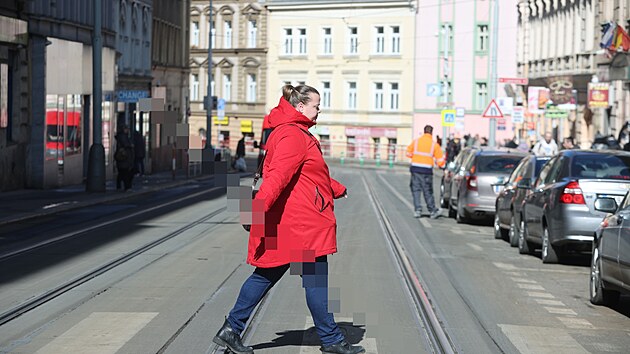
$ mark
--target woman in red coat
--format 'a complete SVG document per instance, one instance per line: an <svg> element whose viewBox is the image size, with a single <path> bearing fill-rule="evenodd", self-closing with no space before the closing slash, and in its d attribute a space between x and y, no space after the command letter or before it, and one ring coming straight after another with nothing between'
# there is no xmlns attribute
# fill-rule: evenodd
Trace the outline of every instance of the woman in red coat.
<svg viewBox="0 0 630 354"><path fill-rule="evenodd" d="M267 153L263 167L264 180L252 204L252 222L249 241L247 262L257 268L243 285L235 305L213 341L222 346L226 346L236 353L253 353L253 349L242 344L240 334L256 305L291 266L301 275L308 305L317 332L322 342L321 351L325 353L357 354L366 352L361 346L352 346L345 339L328 308L327 255L336 253L336 219L334 213L334 199L346 196L346 188L340 183L332 179L322 155L319 143L307 130L315 124L319 112L320 96L317 90L307 85L292 86L286 84L278 106L271 111L268 118L270 126L273 130L267 142Z"/></svg>

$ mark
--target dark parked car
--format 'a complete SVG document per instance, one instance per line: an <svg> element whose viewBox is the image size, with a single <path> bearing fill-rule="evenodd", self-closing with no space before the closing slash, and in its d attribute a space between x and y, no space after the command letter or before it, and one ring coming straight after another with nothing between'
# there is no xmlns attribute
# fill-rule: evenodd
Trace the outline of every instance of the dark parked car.
<svg viewBox="0 0 630 354"><path fill-rule="evenodd" d="M472 152L478 149L475 147L469 147L462 150L457 156L454 161L449 163L444 171L440 187L441 205L443 208L447 208L449 205L449 201L451 194L452 182L455 176L459 174L464 174L463 165L467 158Z"/></svg>
<svg viewBox="0 0 630 354"><path fill-rule="evenodd" d="M497 197L495 209L494 230L495 238L500 238L507 239L512 247L518 246L518 234L519 218L523 201L527 193L527 189L523 188L517 188L518 183L530 185L536 180L544 164L549 161L551 157L547 156L541 156L529 155L522 159L505 183L503 188ZM500 183L504 181L497 181Z"/></svg>
<svg viewBox="0 0 630 354"><path fill-rule="evenodd" d="M556 263L568 251L591 251L594 232L606 214L595 209L595 203L602 198L614 198L619 204L630 187L630 153L616 150L563 150L549 161L543 168L533 187L523 184L518 187L530 190L524 201L519 228L519 253L528 253L532 252L535 245L541 245L543 263Z"/></svg>
<svg viewBox="0 0 630 354"><path fill-rule="evenodd" d="M455 216L458 222L465 222L472 219L486 219L494 216L496 198L503 186L499 183L509 176L521 159L528 154L512 149L481 148L472 152L463 163L463 173L454 176L449 208L449 216Z"/></svg>
<svg viewBox="0 0 630 354"><path fill-rule="evenodd" d="M603 212L612 213L607 216L596 230L592 250L590 286L590 301L597 305L613 305L618 301L620 293L630 294L630 199L628 193L618 209L614 198L601 198L595 201L595 209Z"/></svg>

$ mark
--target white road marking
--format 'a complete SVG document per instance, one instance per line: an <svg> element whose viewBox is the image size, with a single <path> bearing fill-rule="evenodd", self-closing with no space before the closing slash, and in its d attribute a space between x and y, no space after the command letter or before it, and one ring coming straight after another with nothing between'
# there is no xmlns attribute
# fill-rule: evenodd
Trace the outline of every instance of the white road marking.
<svg viewBox="0 0 630 354"><path fill-rule="evenodd" d="M593 329L594 327L590 322L584 319L571 317L557 317L557 319L561 321L566 327L574 329Z"/></svg>
<svg viewBox="0 0 630 354"><path fill-rule="evenodd" d="M507 270L518 270L518 268L511 264L504 263L498 262L493 262L494 265L500 269Z"/></svg>
<svg viewBox="0 0 630 354"><path fill-rule="evenodd" d="M543 298L552 299L556 297L551 294L542 292L537 292L527 291L526 293L528 297Z"/></svg>
<svg viewBox="0 0 630 354"><path fill-rule="evenodd" d="M533 284L529 284L517 283L516 285L521 289L535 290L539 290L544 291L545 289L541 285Z"/></svg>
<svg viewBox="0 0 630 354"><path fill-rule="evenodd" d="M364 347L366 354L378 354L377 346L376 342L376 338L364 337L360 342L356 344ZM319 349L319 345L315 346L310 345L306 346L300 346L300 354L321 354L321 351ZM345 317L336 317L335 320L337 323L344 322L353 323L353 319ZM312 318L313 317L307 316L306 320L305 329L308 329L314 326ZM310 342L309 340L305 342Z"/></svg>
<svg viewBox="0 0 630 354"><path fill-rule="evenodd" d="M64 333L40 349L36 353L46 354L53 353L74 353L111 354L115 353L122 347L153 319L159 314L155 312L136 313L132 312L96 312L91 314Z"/></svg>
<svg viewBox="0 0 630 354"><path fill-rule="evenodd" d="M555 328L526 326L522 326L503 324L498 324L501 329L520 353L525 354L578 354L589 353L584 348L563 329Z"/></svg>
<svg viewBox="0 0 630 354"><path fill-rule="evenodd" d="M432 225L425 219L421 219L423 218L419 219L421 224L426 228L432 228Z"/></svg>
<svg viewBox="0 0 630 354"><path fill-rule="evenodd" d="M541 305L552 306L566 306L563 302L558 300L540 299L535 299L536 302Z"/></svg>
<svg viewBox="0 0 630 354"><path fill-rule="evenodd" d="M511 279L515 282L520 283L524 283L537 284L537 281L529 279L523 278L512 277Z"/></svg>
<svg viewBox="0 0 630 354"><path fill-rule="evenodd" d="M525 276L525 274L521 272L505 272L506 275L517 277L521 277Z"/></svg>
<svg viewBox="0 0 630 354"><path fill-rule="evenodd" d="M467 243L468 246L472 248L472 249L476 251L481 251L479 252L483 251L483 248L481 246L471 243Z"/></svg>
<svg viewBox="0 0 630 354"><path fill-rule="evenodd" d="M566 308L552 307L544 306L544 307L549 313L562 315L566 315L577 316L577 313L574 311L570 309Z"/></svg>
<svg viewBox="0 0 630 354"><path fill-rule="evenodd" d="M462 235L464 233L463 230L457 228L454 228L450 229L451 232L455 234Z"/></svg>

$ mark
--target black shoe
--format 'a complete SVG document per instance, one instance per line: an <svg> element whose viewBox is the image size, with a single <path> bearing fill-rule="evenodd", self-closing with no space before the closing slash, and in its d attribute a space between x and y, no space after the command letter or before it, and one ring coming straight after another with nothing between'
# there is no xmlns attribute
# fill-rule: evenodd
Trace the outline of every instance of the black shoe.
<svg viewBox="0 0 630 354"><path fill-rule="evenodd" d="M350 345L347 341L343 340L343 341L333 345L325 347L320 347L320 352L328 354L354 354L365 353L365 349L361 346L354 346Z"/></svg>
<svg viewBox="0 0 630 354"><path fill-rule="evenodd" d="M226 319L221 329L217 333L213 339L213 342L220 346L227 347L236 354L253 354L254 352L252 347L245 346L243 345L239 334L235 333L231 326Z"/></svg>

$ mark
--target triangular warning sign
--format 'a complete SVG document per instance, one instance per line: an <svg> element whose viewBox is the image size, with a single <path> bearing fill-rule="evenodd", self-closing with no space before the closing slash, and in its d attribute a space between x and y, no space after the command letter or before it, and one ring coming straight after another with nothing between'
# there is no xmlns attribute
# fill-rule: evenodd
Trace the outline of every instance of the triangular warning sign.
<svg viewBox="0 0 630 354"><path fill-rule="evenodd" d="M493 98L487 107L484 111L482 115L482 117L487 118L502 118L504 117L498 105L494 99Z"/></svg>

